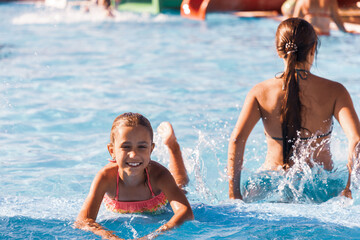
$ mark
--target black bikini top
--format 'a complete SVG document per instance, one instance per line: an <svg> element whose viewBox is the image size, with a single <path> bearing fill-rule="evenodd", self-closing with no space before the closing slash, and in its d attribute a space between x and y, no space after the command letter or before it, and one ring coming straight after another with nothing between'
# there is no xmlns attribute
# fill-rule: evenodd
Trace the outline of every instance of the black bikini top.
<svg viewBox="0 0 360 240"><path fill-rule="evenodd" d="M332 133L333 129L333 121L330 129L329 132L325 133L326 134L315 135L308 137L300 137L300 140L304 141L309 140L315 137L316 139L323 138L328 136ZM279 137L274 137L269 135L265 132L264 132L266 136L271 138L275 140L282 141L283 141L283 138Z"/></svg>

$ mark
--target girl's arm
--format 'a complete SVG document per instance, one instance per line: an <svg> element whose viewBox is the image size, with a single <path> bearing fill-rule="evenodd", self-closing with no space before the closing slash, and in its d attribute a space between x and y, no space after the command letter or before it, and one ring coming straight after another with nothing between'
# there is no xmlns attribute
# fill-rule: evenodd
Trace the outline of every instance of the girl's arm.
<svg viewBox="0 0 360 240"><path fill-rule="evenodd" d="M156 183L157 185L166 196L169 202L174 213L173 217L166 223L152 233L143 238L146 239L150 239L154 238L163 232L181 225L183 222L194 219L193 213L190 205L184 193L177 185L173 177L169 171L165 167L158 176Z"/></svg>
<svg viewBox="0 0 360 240"><path fill-rule="evenodd" d="M93 181L88 195L82 207L75 223L75 227L86 231L90 231L97 235L98 235L106 239L121 239L110 231L106 229L96 222L96 218L106 190L109 181L109 177L104 168L96 175Z"/></svg>
<svg viewBox="0 0 360 240"><path fill-rule="evenodd" d="M343 86L339 84L338 91L339 95L337 96L335 105L334 110L334 115L340 124L347 137L348 141L348 151L349 149L348 158L348 162L347 166L349 171L348 181L346 186L341 195L345 196L352 199L350 187L351 183L351 175L353 167L353 160L355 153L359 153L360 149L360 123L352 102L350 95L347 90Z"/></svg>
<svg viewBox="0 0 360 240"><path fill-rule="evenodd" d="M253 128L261 117L258 103L255 96L253 88L249 93L245 100L243 107L238 119L235 127L231 135L228 148L228 165L229 187L229 199L242 199L240 188L241 168L242 170L244 152L247 139L251 132Z"/></svg>

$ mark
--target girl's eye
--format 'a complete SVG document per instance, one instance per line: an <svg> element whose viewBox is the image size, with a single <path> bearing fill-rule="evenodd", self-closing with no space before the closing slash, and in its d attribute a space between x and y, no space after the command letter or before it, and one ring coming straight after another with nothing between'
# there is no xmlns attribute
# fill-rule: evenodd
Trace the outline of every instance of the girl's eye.
<svg viewBox="0 0 360 240"><path fill-rule="evenodd" d="M124 145L126 146L121 146L121 148L125 149L129 149L131 147L129 146L128 146Z"/></svg>
<svg viewBox="0 0 360 240"><path fill-rule="evenodd" d="M145 145L141 145L138 147L143 149L148 147Z"/></svg>

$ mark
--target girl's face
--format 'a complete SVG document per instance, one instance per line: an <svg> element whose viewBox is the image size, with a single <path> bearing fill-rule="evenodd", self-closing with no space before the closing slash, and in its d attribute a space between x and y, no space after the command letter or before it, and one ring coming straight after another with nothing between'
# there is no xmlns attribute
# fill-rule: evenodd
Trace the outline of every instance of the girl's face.
<svg viewBox="0 0 360 240"><path fill-rule="evenodd" d="M140 125L132 127L124 126L119 126L116 131L114 143L108 144L108 149L110 154L116 161L119 167L119 172L124 171L128 176L136 173L143 174L144 170L148 165L150 161L150 156L154 147L154 143L152 143L151 138L149 131L146 127Z"/></svg>

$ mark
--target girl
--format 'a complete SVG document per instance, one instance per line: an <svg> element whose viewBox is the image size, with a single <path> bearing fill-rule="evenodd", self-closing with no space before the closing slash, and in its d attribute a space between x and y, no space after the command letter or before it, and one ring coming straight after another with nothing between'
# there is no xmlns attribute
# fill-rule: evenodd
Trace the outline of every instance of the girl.
<svg viewBox="0 0 360 240"><path fill-rule="evenodd" d="M177 141L172 127L170 123L164 122L159 126L158 131L162 137L164 144L168 147L170 155L170 171L160 164L149 159L155 145L153 142L153 131L150 123L146 117L136 113L124 113L116 118L113 123L110 136L110 142L107 147L112 159L95 177L91 186L90 191L77 218L75 226L84 230L88 230L107 239L119 239L116 235L105 229L95 221L102 201L104 201L106 208L112 211L122 213L156 212L169 201L175 215L169 221L154 232L151 236L155 236L161 232L180 225L185 221L193 219L193 213L188 201L181 188L185 186L188 182L188 178L181 154L180 147Z"/></svg>
<svg viewBox="0 0 360 240"><path fill-rule="evenodd" d="M311 142L312 159L305 159L310 166L313 161L327 170L333 170L333 164L330 151L330 142L325 140L330 138L333 124L333 116L339 122L348 139L349 147L349 177L347 185L341 194L351 198L350 183L350 176L352 168L352 155L360 150L360 123L349 94L342 84L313 75L310 71L317 50L318 39L313 27L307 21L297 18L291 18L282 22L279 26L276 33L276 44L278 55L284 60L285 70L282 75L265 81L258 84L251 89L246 98L243 107L231 136L228 151L229 198L243 199L240 190L240 178L246 141L255 124L261 119L263 123L267 142L267 153L263 170L274 170L287 169L294 164L292 155L296 148L295 143L299 142L304 144Z"/></svg>

